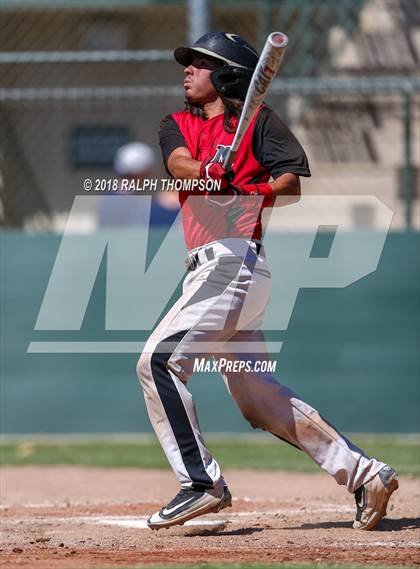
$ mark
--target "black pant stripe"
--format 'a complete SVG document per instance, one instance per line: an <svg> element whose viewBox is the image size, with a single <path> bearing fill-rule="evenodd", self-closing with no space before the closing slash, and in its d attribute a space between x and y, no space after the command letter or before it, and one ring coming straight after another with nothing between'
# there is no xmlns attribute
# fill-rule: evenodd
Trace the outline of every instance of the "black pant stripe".
<svg viewBox="0 0 420 569"><path fill-rule="evenodd" d="M175 385L167 369L166 364L173 353L165 353L160 351L164 342L175 342L179 343L188 332L188 330L179 332L166 338L157 346L157 350L152 354L151 361L152 374L161 400L178 445L180 450L183 461L187 471L195 487L211 488L214 485L212 480L205 470L202 458L188 417L181 398Z"/></svg>
<svg viewBox="0 0 420 569"><path fill-rule="evenodd" d="M279 439L285 442L299 450L303 450L300 447L286 439L275 433L270 433L272 434Z"/></svg>

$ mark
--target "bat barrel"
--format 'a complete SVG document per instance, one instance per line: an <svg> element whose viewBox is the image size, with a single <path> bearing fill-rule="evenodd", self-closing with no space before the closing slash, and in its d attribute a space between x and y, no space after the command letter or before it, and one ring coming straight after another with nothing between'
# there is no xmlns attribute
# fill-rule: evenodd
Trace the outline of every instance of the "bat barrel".
<svg viewBox="0 0 420 569"><path fill-rule="evenodd" d="M276 75L284 55L288 40L286 34L279 32L272 32L267 39L252 77L234 139L222 167L227 171L229 171L243 136L257 110L258 107L262 102L271 82Z"/></svg>
<svg viewBox="0 0 420 569"><path fill-rule="evenodd" d="M283 48L287 46L288 44L288 38L286 34L279 32L273 32L268 36L267 41L275 48Z"/></svg>

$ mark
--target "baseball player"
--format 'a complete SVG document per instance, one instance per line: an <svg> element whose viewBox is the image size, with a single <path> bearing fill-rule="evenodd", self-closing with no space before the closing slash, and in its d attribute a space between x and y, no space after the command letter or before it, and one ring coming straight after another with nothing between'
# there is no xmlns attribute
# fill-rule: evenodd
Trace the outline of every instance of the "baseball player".
<svg viewBox="0 0 420 569"><path fill-rule="evenodd" d="M244 359L263 360L267 357L261 325L269 295L270 277L262 244L261 212L278 196L289 196L288 200L299 200L301 176L310 176L307 158L297 139L273 111L264 104L260 107L240 145L231 173L225 173L221 164L232 141L240 112L259 55L246 40L234 34L217 32L204 35L191 47L178 47L174 53L175 60L184 66L186 109L169 115L162 120L159 135L165 166L174 179L216 181L215 190L203 192L180 192L185 238L188 251L188 273L183 284L183 294L152 333L139 360L137 368L151 422L181 487L179 493L159 511L150 516L147 523L151 529L167 528L208 512L216 512L231 505L231 495L217 462L206 447L187 382L193 373L195 357L211 354L217 362L222 357L233 364L222 373L228 390L244 416L253 427L268 431L305 452L320 466L355 495L357 508L354 528L372 529L385 514L389 497L398 487L397 474L391 467L367 455L343 436L295 393L279 383L273 375L234 365ZM244 353L244 346L256 346L252 354Z"/></svg>

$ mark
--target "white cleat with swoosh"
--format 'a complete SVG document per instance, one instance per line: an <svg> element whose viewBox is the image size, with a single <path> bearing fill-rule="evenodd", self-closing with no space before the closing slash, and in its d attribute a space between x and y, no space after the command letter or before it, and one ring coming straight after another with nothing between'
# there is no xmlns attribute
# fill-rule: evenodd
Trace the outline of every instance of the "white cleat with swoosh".
<svg viewBox="0 0 420 569"><path fill-rule="evenodd" d="M202 515L219 511L231 505L232 498L228 487L224 485L222 488L199 489L183 488L180 491L170 502L159 511L150 516L147 522L149 528L156 529L167 528L176 525L182 525L189 520Z"/></svg>
<svg viewBox="0 0 420 569"><path fill-rule="evenodd" d="M356 514L356 518L353 524L354 529L368 530L373 529L386 514L387 505L392 493L399 488L397 472L386 464L376 475L373 479L359 488L355 493L355 498L357 510Z"/></svg>

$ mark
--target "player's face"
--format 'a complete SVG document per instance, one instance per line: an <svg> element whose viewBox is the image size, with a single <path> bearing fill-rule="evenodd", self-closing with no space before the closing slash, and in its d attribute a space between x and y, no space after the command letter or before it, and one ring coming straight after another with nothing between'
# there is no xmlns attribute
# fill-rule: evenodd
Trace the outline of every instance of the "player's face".
<svg viewBox="0 0 420 569"><path fill-rule="evenodd" d="M202 104L214 101L218 98L218 94L213 85L210 78L212 71L221 66L221 61L203 56L198 56L193 59L191 64L183 70L185 74L184 85L185 94L187 99L190 103L197 103Z"/></svg>

